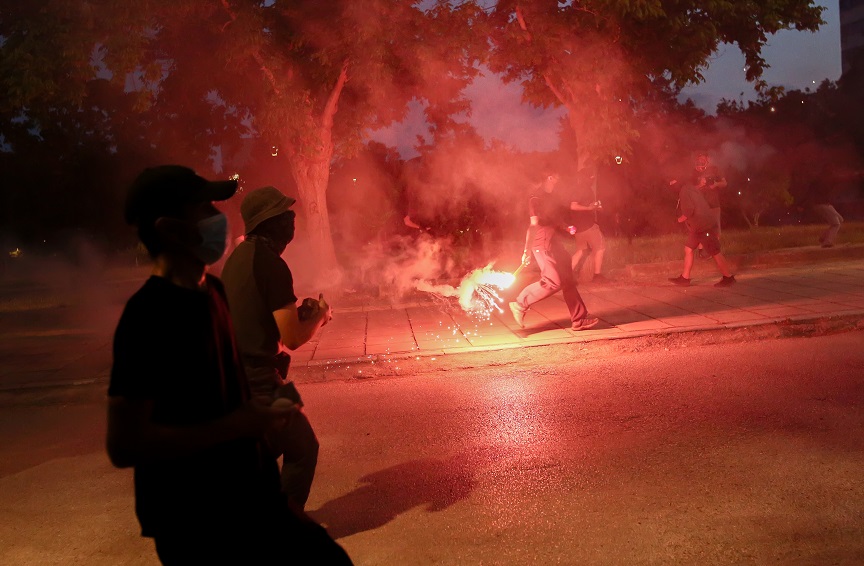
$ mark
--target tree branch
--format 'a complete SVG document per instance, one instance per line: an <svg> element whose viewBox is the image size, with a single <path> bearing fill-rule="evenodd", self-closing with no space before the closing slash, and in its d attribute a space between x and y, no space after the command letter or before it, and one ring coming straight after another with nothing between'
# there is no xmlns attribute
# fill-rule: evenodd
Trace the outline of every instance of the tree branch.
<svg viewBox="0 0 864 566"><path fill-rule="evenodd" d="M273 73L264 61L258 49L253 52L253 57L260 66L262 71L270 82L271 86L277 95L281 94L281 90L278 86L275 77ZM222 31L225 31L229 25L236 21L237 17L227 0L221 0L222 6L228 14L231 19L223 26Z"/></svg>
<svg viewBox="0 0 864 566"><path fill-rule="evenodd" d="M545 82L555 96L566 108L570 109L570 105L562 93L554 84L548 72L541 72ZM533 38L528 28L527 23L522 12L521 7L517 5L516 8L516 17L521 29L524 31L528 41L531 42Z"/></svg>
<svg viewBox="0 0 864 566"><path fill-rule="evenodd" d="M347 81L347 72L349 63L347 58L343 63L340 73L334 86L328 97L328 99L322 114L322 127L328 131L332 129L334 116L338 108L338 101L342 91Z"/></svg>
<svg viewBox="0 0 864 566"><path fill-rule="evenodd" d="M516 14L517 20L521 28L525 33L529 42L532 41L532 35L528 30L527 25L522 12L521 7L517 5L516 8Z"/></svg>

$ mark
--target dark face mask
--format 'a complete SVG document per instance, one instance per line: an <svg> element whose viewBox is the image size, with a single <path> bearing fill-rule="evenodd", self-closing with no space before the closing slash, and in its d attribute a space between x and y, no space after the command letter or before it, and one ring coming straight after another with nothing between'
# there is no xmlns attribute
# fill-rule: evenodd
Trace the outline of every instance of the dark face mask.
<svg viewBox="0 0 864 566"><path fill-rule="evenodd" d="M273 238L276 244L283 248L294 239L295 233L295 222L296 214L290 210L279 217L279 222L277 228L274 232Z"/></svg>

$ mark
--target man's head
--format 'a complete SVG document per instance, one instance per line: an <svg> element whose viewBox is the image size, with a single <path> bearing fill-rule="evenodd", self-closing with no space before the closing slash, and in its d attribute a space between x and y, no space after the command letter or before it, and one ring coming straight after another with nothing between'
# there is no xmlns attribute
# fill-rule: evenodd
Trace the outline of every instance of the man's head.
<svg viewBox="0 0 864 566"><path fill-rule="evenodd" d="M710 160L708 155L704 153L701 153L696 156L695 163L695 167L696 171L700 172L704 172L708 167L710 163Z"/></svg>
<svg viewBox="0 0 864 566"><path fill-rule="evenodd" d="M213 206L212 202L226 200L236 192L237 182L233 180L219 181L209 181L198 175L190 168L177 165L167 165L144 169L128 189L125 207L125 218L128 223L137 227L139 238L153 258L167 250L186 251L206 263L214 263L224 253L227 224L223 215Z"/></svg>
<svg viewBox="0 0 864 566"><path fill-rule="evenodd" d="M541 182L541 186L545 192L552 192L560 179L559 173L554 168L550 168L546 167L548 168L544 168Z"/></svg>
<svg viewBox="0 0 864 566"><path fill-rule="evenodd" d="M251 191L246 196L241 204L241 214L247 235L258 235L269 239L282 249L293 239L295 230L295 212L289 208L297 201L285 195L274 187L268 186Z"/></svg>

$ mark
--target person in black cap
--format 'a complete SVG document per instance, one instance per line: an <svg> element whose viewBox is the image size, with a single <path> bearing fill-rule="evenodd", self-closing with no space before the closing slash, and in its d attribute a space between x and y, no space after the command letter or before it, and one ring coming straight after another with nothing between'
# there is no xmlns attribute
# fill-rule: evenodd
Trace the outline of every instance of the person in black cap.
<svg viewBox="0 0 864 566"><path fill-rule="evenodd" d="M298 310L291 270L281 256L294 237L295 227L294 199L286 196L274 187L269 186L250 191L241 203L241 215L244 221L245 237L227 259L222 274L236 330L238 345L253 396L268 404L281 397L297 405L286 426L270 437L274 457L282 456L282 489L292 503L302 510L308 499L317 464L319 444L309 421L300 409L302 401L287 376L291 352L306 343L332 318L331 309L321 294L317 300L308 298Z"/></svg>
<svg viewBox="0 0 864 566"><path fill-rule="evenodd" d="M226 248L227 220L212 203L230 198L238 188L235 181L207 181L189 168L171 165L146 169L130 187L127 197L125 219L134 226L153 259L152 275L127 302L115 331L109 389L106 449L111 462L119 468L134 467L135 507L143 536L152 538L162 564L255 564L320 563L351 564L350 558L322 527L292 512L279 488L279 476L275 461L264 451L262 437L290 417L295 408L257 404L252 400L238 355L223 286L217 278L206 273L206 266L219 260Z"/></svg>

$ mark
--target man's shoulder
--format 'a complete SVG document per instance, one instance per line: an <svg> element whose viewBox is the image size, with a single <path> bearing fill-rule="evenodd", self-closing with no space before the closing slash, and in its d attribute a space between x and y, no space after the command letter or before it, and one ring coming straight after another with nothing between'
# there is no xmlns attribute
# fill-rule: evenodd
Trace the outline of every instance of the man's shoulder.
<svg viewBox="0 0 864 566"><path fill-rule="evenodd" d="M132 296L127 301L125 311L145 310L155 308L159 305L164 304L165 299L174 295L175 285L161 277L155 276L150 276Z"/></svg>

